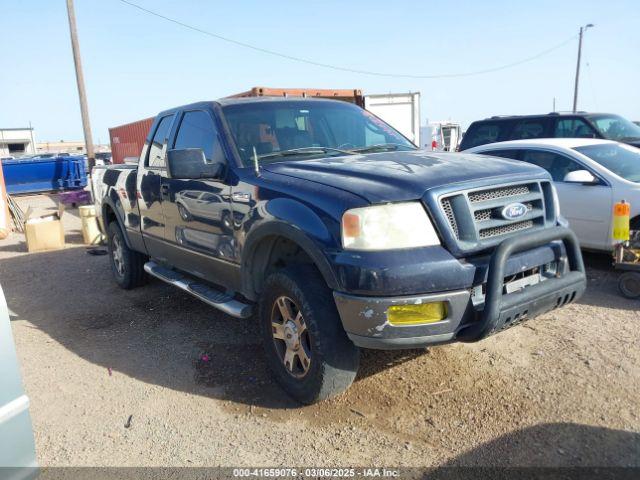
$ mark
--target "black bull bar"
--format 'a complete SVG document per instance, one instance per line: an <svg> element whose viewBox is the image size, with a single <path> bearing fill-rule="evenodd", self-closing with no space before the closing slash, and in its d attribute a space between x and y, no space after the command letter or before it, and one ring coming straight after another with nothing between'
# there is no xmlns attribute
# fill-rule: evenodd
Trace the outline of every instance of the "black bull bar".
<svg viewBox="0 0 640 480"><path fill-rule="evenodd" d="M487 277L484 308L478 315L478 319L458 332L457 339L463 341L476 341L497 332L510 325L546 312L577 300L586 290L586 278L584 265L577 238L570 229L562 227L554 228L508 239L500 244L493 253L490 259ZM509 294L503 294L504 280L505 276L504 271L507 260L512 254L544 245L562 239L566 252L569 268L561 277L554 277Z"/></svg>

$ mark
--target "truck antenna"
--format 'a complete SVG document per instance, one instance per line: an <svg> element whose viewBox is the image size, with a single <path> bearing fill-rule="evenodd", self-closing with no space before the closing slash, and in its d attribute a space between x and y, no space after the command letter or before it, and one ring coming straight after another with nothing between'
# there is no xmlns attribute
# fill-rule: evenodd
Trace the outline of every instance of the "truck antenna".
<svg viewBox="0 0 640 480"><path fill-rule="evenodd" d="M260 178L260 174L258 158L255 146L253 146L253 159L255 175Z"/></svg>

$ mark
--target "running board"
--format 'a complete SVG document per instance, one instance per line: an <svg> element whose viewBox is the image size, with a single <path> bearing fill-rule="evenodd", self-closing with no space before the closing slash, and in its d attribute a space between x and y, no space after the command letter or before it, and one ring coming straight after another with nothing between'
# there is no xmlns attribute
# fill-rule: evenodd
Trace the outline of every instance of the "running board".
<svg viewBox="0 0 640 480"><path fill-rule="evenodd" d="M214 289L203 283L201 283L189 276L162 266L152 261L145 262L144 270L151 275L165 282L177 287L204 302L231 316L238 318L249 318L252 314L252 309L251 305L246 304L235 299L231 296Z"/></svg>

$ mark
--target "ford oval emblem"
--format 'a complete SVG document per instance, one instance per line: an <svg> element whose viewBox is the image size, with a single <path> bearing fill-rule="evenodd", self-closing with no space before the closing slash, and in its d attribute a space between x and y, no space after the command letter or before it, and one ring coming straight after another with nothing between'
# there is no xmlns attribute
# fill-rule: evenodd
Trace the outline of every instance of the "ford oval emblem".
<svg viewBox="0 0 640 480"><path fill-rule="evenodd" d="M523 217L527 214L528 210L527 206L521 203L513 203L504 207L501 212L502 217L507 220L516 220Z"/></svg>

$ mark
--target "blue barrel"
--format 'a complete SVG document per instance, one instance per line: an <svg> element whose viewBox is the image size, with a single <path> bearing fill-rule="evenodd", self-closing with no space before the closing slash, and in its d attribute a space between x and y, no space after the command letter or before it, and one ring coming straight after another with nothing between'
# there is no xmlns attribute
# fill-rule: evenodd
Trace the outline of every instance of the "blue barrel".
<svg viewBox="0 0 640 480"><path fill-rule="evenodd" d="M2 160L2 165L7 192L10 194L42 192L55 190L59 191L83 188L87 185L87 176L85 162L85 158L80 156L58 156L45 158L37 157L17 159L8 159Z"/></svg>

